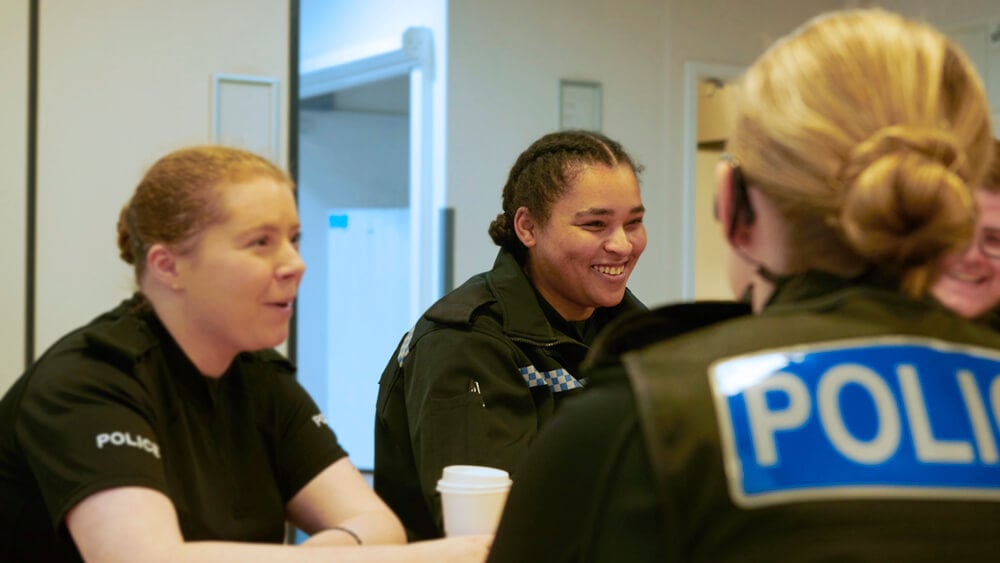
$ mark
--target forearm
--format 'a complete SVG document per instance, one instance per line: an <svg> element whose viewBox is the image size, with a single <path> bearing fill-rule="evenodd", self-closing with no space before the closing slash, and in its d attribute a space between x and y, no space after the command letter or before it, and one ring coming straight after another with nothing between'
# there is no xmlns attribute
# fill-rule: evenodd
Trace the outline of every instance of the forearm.
<svg viewBox="0 0 1000 563"><path fill-rule="evenodd" d="M478 545L446 545L435 542L423 542L408 545L382 546L297 546L215 542L193 542L180 545L175 549L162 553L156 558L142 560L167 562L180 561L191 563L227 561L240 561L244 563L269 563L275 561L294 563L328 562L347 563L358 563L394 561L422 562L435 563L448 560L483 561L487 550L485 543L480 540ZM136 560L130 556L113 560L128 561Z"/></svg>
<svg viewBox="0 0 1000 563"><path fill-rule="evenodd" d="M406 536L402 526L392 513L387 510L377 510L355 515L334 527L319 531L308 538L302 545L307 546L354 546L360 543L364 545L383 545L402 544L406 543Z"/></svg>
<svg viewBox="0 0 1000 563"><path fill-rule="evenodd" d="M84 560L101 562L160 561L212 562L221 560L253 563L276 561L300 562L323 561L352 562L383 561L441 562L483 561L489 544L488 538L467 536L446 542L427 542L409 545L294 546L212 541L184 542L171 501L159 492L137 487L124 487L96 493L83 500L66 515L67 526ZM386 531L399 526L394 515L386 509L381 517L378 510L359 510L344 518L331 518L328 522L352 524L382 541ZM365 515L375 518L371 522Z"/></svg>
<svg viewBox="0 0 1000 563"><path fill-rule="evenodd" d="M192 542L181 545L168 556L164 556L162 561L182 561L193 563L231 560L246 563L281 561L290 563L325 562L335 561L339 563L387 561L402 555L398 547L386 546L376 546L358 547L347 534L340 534L346 536L351 545L324 545L316 546L305 544L298 546L253 544L222 542Z"/></svg>

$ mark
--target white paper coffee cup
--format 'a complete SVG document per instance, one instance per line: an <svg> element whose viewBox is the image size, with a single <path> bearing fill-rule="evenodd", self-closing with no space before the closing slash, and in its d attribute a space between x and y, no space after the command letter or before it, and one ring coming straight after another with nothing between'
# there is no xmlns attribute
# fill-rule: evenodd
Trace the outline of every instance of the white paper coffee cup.
<svg viewBox="0 0 1000 563"><path fill-rule="evenodd" d="M495 532L512 482L507 471L490 467L466 465L452 465L444 468L442 477L437 484L437 489L441 495L445 532L447 536L454 536L478 534L490 534Z"/></svg>

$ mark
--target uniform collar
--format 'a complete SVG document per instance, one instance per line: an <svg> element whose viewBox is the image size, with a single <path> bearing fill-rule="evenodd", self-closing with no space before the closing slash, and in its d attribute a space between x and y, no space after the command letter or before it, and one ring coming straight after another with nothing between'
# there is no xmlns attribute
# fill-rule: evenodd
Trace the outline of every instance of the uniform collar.
<svg viewBox="0 0 1000 563"><path fill-rule="evenodd" d="M853 287L862 286L894 290L893 283L873 270L867 271L856 277L843 277L827 272L815 270L810 270L803 273L778 278L771 296L765 305L765 310L774 307L816 298Z"/></svg>
<svg viewBox="0 0 1000 563"><path fill-rule="evenodd" d="M230 373L233 369L233 364L228 368L225 374L216 380L210 378L202 374L186 354L150 307L137 313L149 328L151 333L158 339L166 366L169 371L168 376L178 385L183 387L206 406L210 406L215 404L219 389L225 384Z"/></svg>

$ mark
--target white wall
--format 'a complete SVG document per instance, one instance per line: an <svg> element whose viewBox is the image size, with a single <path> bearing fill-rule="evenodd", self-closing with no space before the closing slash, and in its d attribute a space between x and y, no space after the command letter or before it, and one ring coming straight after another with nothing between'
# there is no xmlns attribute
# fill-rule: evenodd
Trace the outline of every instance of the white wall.
<svg viewBox="0 0 1000 563"><path fill-rule="evenodd" d="M27 163L28 29L28 0L0 0L0 72L4 85L0 90L0 195L0 255L3 259L3 281L0 291L0 392L6 389L23 369L25 360L24 315L25 286L26 178Z"/></svg>
<svg viewBox="0 0 1000 563"><path fill-rule="evenodd" d="M131 293L132 271L119 259L114 237L118 213L146 168L166 152L183 145L210 141L211 77L214 72L274 77L281 79L281 145L287 147L288 3L271 0L177 0L169 2L122 0L103 0L99 9L89 2L41 2L40 47L37 303L36 311L38 355L62 333L84 322Z"/></svg>

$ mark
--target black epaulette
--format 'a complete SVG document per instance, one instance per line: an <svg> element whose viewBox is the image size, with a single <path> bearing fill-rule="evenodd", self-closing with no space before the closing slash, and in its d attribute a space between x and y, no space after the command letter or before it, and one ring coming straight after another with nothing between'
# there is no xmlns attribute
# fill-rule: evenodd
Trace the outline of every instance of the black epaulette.
<svg viewBox="0 0 1000 563"><path fill-rule="evenodd" d="M108 323L102 323L86 328L82 334L89 347L97 353L103 359L126 371L130 371L135 362L158 344L157 340L149 330L146 324L133 316L125 316Z"/></svg>
<svg viewBox="0 0 1000 563"><path fill-rule="evenodd" d="M440 299L429 308L424 315L427 319L434 322L455 325L455 324L470 325L477 311L482 307L494 303L496 299L490 290L485 277L476 277Z"/></svg>
<svg viewBox="0 0 1000 563"><path fill-rule="evenodd" d="M610 323L597 337L585 363L589 368L618 363L620 356L625 352L642 348L659 341L699 329L726 320L750 314L752 310L749 304L743 302L725 301L703 301L668 305L651 310L623 316Z"/></svg>

